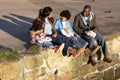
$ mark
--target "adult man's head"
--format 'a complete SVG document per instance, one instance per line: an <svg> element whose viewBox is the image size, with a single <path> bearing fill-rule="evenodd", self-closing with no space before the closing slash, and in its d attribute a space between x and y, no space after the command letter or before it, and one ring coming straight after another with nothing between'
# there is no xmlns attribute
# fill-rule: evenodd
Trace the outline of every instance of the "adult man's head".
<svg viewBox="0 0 120 80"><path fill-rule="evenodd" d="M87 17L88 16L89 16L91 10L91 6L89 5L85 5L83 9L83 15Z"/></svg>

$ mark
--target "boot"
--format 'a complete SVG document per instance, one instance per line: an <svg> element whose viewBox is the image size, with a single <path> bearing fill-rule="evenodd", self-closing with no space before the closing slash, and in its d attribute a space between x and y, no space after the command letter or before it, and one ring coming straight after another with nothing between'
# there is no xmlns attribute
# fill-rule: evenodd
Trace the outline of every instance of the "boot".
<svg viewBox="0 0 120 80"><path fill-rule="evenodd" d="M96 62L95 58L91 58L90 61L93 66L95 66L97 62Z"/></svg>
<svg viewBox="0 0 120 80"><path fill-rule="evenodd" d="M76 55L77 51L75 48L71 48L69 51L70 54L74 56Z"/></svg>
<svg viewBox="0 0 120 80"><path fill-rule="evenodd" d="M112 62L112 58L111 60L108 56L104 56L103 62L104 61L110 63Z"/></svg>
<svg viewBox="0 0 120 80"><path fill-rule="evenodd" d="M86 56L90 56L94 54L96 54L96 53L101 47L102 46L97 46L93 49L87 48L85 50L85 54Z"/></svg>
<svg viewBox="0 0 120 80"><path fill-rule="evenodd" d="M75 56L74 55L75 58L79 57L83 52L84 54L85 48L81 48L79 49L78 49Z"/></svg>

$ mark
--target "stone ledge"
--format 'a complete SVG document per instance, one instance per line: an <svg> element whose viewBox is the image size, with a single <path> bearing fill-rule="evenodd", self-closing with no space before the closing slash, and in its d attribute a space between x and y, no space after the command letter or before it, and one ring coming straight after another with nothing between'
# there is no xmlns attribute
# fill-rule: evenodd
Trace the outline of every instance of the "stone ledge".
<svg viewBox="0 0 120 80"><path fill-rule="evenodd" d="M61 53L56 53L52 50L48 50L41 52L37 54L31 55L26 55L22 58L24 62L25 66L23 65L22 65L20 61L16 62L9 63L9 62L5 64L3 63L0 64L0 76L1 80L8 80L10 79L15 80L19 80L23 78L25 79L26 80L36 80L34 79L41 80L56 80L54 79L63 80L81 80L79 79L86 80L101 80L99 79L110 80L119 79L120 71L119 73L120 65L120 55L119 51L120 51L119 45L116 45L115 43L119 44L120 38L119 40L119 36L113 39L107 40L108 47L111 52L111 56L113 57L113 62L109 64L105 62L101 61L95 66L93 66L90 64L86 64L86 62L88 59L89 58L84 55L82 55L75 59L71 56L71 57L64 56L63 57ZM24 66L24 74L23 74L22 67ZM113 47L117 47L119 48L114 48L113 50ZM23 77L21 76L23 75L25 76ZM114 76L111 75L115 74L114 75Z"/></svg>

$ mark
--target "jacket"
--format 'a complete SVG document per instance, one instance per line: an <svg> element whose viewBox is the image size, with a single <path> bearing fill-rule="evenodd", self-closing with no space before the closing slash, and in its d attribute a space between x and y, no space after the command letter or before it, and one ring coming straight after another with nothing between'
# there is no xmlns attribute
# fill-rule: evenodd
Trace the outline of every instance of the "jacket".
<svg viewBox="0 0 120 80"><path fill-rule="evenodd" d="M81 16L82 14L83 16L83 12L82 12L80 13L79 13L75 16L73 24L73 29L77 34L82 35L80 34L84 33L85 28L86 26ZM89 22L88 24L90 29L91 30L95 29L99 30L97 28L96 17L93 13L91 14L92 18Z"/></svg>
<svg viewBox="0 0 120 80"><path fill-rule="evenodd" d="M63 28L62 20L60 18L58 19L57 19L55 24L55 28L59 35L60 34L61 35L62 34L61 31ZM72 34L73 32L75 36L76 33L73 29L70 24L70 21L68 19L66 22L66 28L72 32Z"/></svg>

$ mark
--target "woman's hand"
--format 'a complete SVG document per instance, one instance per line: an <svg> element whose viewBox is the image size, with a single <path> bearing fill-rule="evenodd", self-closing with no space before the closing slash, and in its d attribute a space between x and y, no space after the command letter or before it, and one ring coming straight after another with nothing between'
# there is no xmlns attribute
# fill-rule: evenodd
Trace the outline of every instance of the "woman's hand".
<svg viewBox="0 0 120 80"><path fill-rule="evenodd" d="M56 37L57 37L57 35L59 34L55 33L51 36Z"/></svg>

